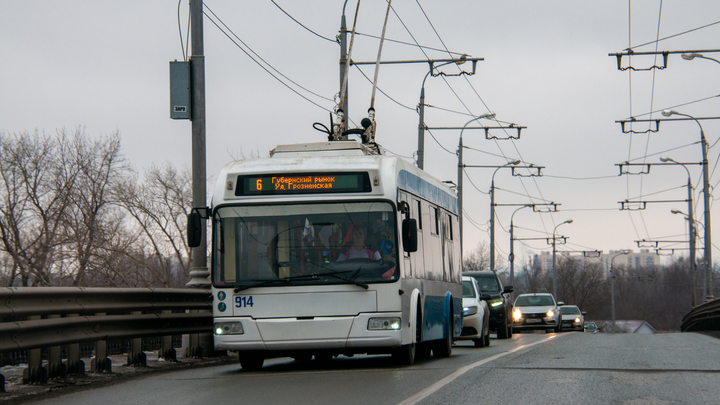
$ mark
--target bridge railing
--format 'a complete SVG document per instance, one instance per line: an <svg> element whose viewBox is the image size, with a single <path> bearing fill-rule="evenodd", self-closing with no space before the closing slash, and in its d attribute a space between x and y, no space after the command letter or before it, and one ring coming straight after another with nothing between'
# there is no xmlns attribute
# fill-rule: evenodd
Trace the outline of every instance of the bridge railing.
<svg viewBox="0 0 720 405"><path fill-rule="evenodd" d="M146 358L142 350L142 337L163 337L160 357L175 360L175 352L172 346L172 335L205 334L212 332L212 297L209 290L201 289L32 287L0 288L0 353L29 350L29 360L23 376L24 383L43 383L49 378L63 378L68 374L84 373L85 365L80 359L79 343L94 342L94 356L91 367L93 371L110 371L111 364L107 354L107 340L130 339L130 349L128 355L128 364L146 364ZM41 357L42 349L47 349L47 364L43 366ZM62 347L66 345L67 361L62 363ZM4 385L4 379L0 375L0 390Z"/></svg>
<svg viewBox="0 0 720 405"><path fill-rule="evenodd" d="M684 332L709 331L720 331L720 299L716 299L694 307L683 319L681 329Z"/></svg>

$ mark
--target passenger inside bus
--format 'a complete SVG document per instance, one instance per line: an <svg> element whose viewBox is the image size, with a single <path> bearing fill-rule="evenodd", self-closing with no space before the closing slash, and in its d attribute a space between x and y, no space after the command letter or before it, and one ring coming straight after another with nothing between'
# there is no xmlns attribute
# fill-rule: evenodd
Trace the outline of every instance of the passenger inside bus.
<svg viewBox="0 0 720 405"><path fill-rule="evenodd" d="M374 251L368 248L367 247L365 239L366 233L364 226L357 224L351 224L348 230L345 240L351 243L350 249L340 254L337 261L343 261L351 259L366 259L381 260L382 258L379 251Z"/></svg>

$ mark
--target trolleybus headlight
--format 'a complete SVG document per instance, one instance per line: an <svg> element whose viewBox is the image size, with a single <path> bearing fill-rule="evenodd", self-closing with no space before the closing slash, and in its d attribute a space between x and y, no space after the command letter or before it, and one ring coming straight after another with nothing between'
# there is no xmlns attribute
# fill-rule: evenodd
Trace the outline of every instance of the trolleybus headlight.
<svg viewBox="0 0 720 405"><path fill-rule="evenodd" d="M401 330L401 319L398 317L383 317L381 318L370 318L368 322L368 330Z"/></svg>
<svg viewBox="0 0 720 405"><path fill-rule="evenodd" d="M244 334L244 330L241 323L237 322L226 322L222 323L214 323L214 335L231 335Z"/></svg>
<svg viewBox="0 0 720 405"><path fill-rule="evenodd" d="M463 316L468 316L476 314L478 311L478 307L476 306L472 306L470 307L464 307L463 310Z"/></svg>

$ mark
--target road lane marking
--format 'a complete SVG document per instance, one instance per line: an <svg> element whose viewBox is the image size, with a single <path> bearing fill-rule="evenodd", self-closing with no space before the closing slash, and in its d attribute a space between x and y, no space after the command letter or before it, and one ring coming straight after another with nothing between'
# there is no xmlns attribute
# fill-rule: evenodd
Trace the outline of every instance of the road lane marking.
<svg viewBox="0 0 720 405"><path fill-rule="evenodd" d="M424 399L459 377L471 370L475 368L502 357L513 353L523 349L529 348L536 345L547 342L561 335L554 335L542 340L521 346L509 351L500 353L463 367L459 368L451 374L445 377L421 391L399 403L399 405L413 405Z"/></svg>

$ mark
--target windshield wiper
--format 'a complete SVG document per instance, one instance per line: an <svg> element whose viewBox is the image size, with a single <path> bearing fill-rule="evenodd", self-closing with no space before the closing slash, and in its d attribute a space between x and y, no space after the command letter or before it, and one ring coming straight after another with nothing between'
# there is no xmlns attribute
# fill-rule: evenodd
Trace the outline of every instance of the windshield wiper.
<svg viewBox="0 0 720 405"><path fill-rule="evenodd" d="M290 279L286 278L281 278L277 279L256 279L250 280L256 282L255 284L240 286L235 287L234 292L236 293L250 288L264 286L279 283L288 283Z"/></svg>
<svg viewBox="0 0 720 405"><path fill-rule="evenodd" d="M294 276L276 279L254 279L250 281L257 282L254 284L235 287L234 292L237 293L244 290L255 287L258 287L281 283L286 284L294 280L299 280L311 278L319 278L324 276L328 276L356 285L365 289L370 288L367 284L343 277L338 275L338 273L346 273L350 271L340 271L342 272L328 273L315 273L311 274Z"/></svg>
<svg viewBox="0 0 720 405"><path fill-rule="evenodd" d="M343 277L338 275L338 273L346 273L350 271L341 271L339 272L313 273L313 274L295 276L287 278L292 280L305 278L317 278L325 276L329 276L355 285L363 288L367 290L369 288L368 284L367 284Z"/></svg>

